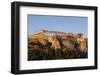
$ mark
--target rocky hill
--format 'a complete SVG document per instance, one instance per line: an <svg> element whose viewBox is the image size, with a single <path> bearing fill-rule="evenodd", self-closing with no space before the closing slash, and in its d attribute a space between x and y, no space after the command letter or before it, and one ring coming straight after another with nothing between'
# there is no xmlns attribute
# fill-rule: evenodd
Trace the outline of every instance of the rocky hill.
<svg viewBox="0 0 100 76"><path fill-rule="evenodd" d="M28 48L29 50L34 49L38 50L38 51L42 49L47 48L45 50L47 51L49 49L54 49L55 50L59 49L59 52L61 49L61 51L65 49L68 49L73 51L74 50L76 52L87 53L88 50L87 49L88 45L87 47L88 40L87 42L87 38L83 37L83 35L84 34L80 33L75 34L70 32L70 33L61 32L53 31L44 30L41 30L37 31L28 36ZM30 52L28 53L32 55L30 51L28 51Z"/></svg>

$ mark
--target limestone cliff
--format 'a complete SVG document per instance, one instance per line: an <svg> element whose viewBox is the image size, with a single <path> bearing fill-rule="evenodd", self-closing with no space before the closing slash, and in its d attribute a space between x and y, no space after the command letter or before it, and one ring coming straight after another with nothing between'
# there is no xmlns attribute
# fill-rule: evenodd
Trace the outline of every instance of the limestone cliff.
<svg viewBox="0 0 100 76"><path fill-rule="evenodd" d="M50 43L51 43L51 47L56 49L59 48L65 47L71 49L78 49L82 52L87 52L87 42L88 42L86 38L82 36L84 35L81 33L76 34L72 33L57 32L55 31L39 30L41 31L37 31L30 35L28 37L30 43L35 43L33 46L37 46L35 45L41 46L45 46ZM28 45L31 46L30 44ZM36 42L37 40L37 44Z"/></svg>

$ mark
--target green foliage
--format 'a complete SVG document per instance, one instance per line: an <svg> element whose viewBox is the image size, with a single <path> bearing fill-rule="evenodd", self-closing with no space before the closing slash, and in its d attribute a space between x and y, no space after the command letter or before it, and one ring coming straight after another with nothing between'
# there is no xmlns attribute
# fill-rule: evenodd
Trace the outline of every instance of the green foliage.
<svg viewBox="0 0 100 76"><path fill-rule="evenodd" d="M44 47L42 48L32 48L28 50L28 60L51 60L55 59L53 60L58 59L72 59L83 58L87 58L87 53L84 53L79 50L74 50L66 48L62 47L64 48L58 49L60 48L56 49L48 47Z"/></svg>

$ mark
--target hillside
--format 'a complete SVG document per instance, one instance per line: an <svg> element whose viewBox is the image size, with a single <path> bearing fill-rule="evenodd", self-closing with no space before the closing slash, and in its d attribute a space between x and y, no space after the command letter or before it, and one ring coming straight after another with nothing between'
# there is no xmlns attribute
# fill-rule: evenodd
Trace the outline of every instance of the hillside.
<svg viewBox="0 0 100 76"><path fill-rule="evenodd" d="M65 59L80 58L87 58L87 50L88 52L87 47L88 47L87 44L88 40L87 42L87 38L83 37L83 34L81 33L76 34L72 33L68 33L55 31L41 30L39 30L35 32L28 36L28 60L46 60L50 59L48 60L55 59Z"/></svg>

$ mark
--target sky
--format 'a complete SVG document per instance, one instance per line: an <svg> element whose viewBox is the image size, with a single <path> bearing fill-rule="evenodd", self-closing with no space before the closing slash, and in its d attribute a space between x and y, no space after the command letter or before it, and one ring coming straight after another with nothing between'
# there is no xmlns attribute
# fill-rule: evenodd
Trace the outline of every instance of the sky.
<svg viewBox="0 0 100 76"><path fill-rule="evenodd" d="M67 32L79 33L79 32L83 33L83 34L86 38L88 34L88 17L84 17L74 16L57 16L43 15L28 15L28 34L34 33L33 32L38 30L43 29L51 31L54 31Z"/></svg>

